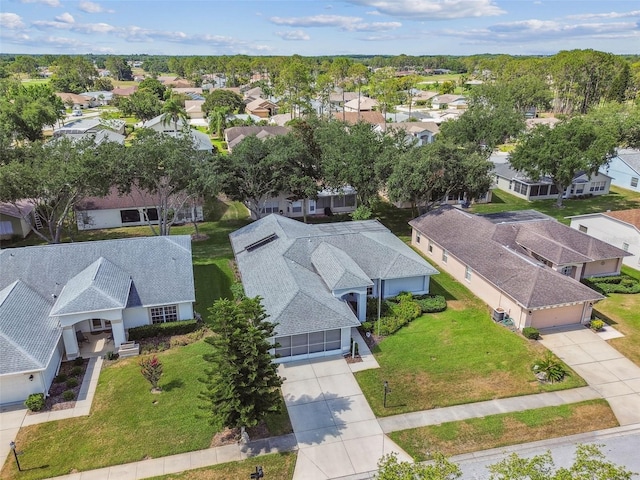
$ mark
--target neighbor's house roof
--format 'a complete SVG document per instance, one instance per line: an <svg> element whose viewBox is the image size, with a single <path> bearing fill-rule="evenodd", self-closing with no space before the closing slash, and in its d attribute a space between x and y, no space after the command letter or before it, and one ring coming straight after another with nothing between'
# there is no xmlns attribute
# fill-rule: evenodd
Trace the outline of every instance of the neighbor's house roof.
<svg viewBox="0 0 640 480"><path fill-rule="evenodd" d="M494 162L493 173L497 176L510 180L516 180L523 183L531 185L544 184L553 184L552 178L545 176L537 180L529 178L526 173L515 170L508 161L504 162L508 157L492 155L489 159ZM574 176L572 182L575 183L586 183L589 177L587 173L583 171L578 171ZM593 175L607 176L605 173L597 172Z"/></svg>
<svg viewBox="0 0 640 480"><path fill-rule="evenodd" d="M109 194L104 197L85 197L76 205L75 210L80 211L122 209L148 207L156 207L160 204L160 199L159 195L153 195L147 192L134 187L130 194L120 195L116 187L111 187Z"/></svg>
<svg viewBox="0 0 640 480"><path fill-rule="evenodd" d="M56 92L55 95L59 97L63 102L71 102L75 104L81 104L88 103L94 98L87 94L81 95L72 93L62 92Z"/></svg>
<svg viewBox="0 0 640 480"><path fill-rule="evenodd" d="M23 200L18 200L15 204L6 202L0 202L0 215L4 216L8 216L16 218L24 218L30 214L33 211L34 207L33 203L30 201L25 199Z"/></svg>
<svg viewBox="0 0 640 480"><path fill-rule="evenodd" d="M270 321L276 323L277 335L289 335L355 326L360 323L346 303L335 297L332 290L370 286L373 279L385 279L437 274L436 270L376 220L309 225L273 213L232 233L230 238L247 296L261 296Z"/></svg>
<svg viewBox="0 0 640 480"><path fill-rule="evenodd" d="M559 226L588 238L577 239L572 234L562 231L562 238L551 240L554 250L551 255L558 259L609 258L614 252L603 246L607 252L600 251L600 247L589 248L589 236L559 223L552 219L527 222L517 222L494 223L488 218L471 214L449 206L444 206L427 213L409 222L414 229L437 244L462 263L469 266L473 271L524 307L530 309L547 307L571 303L600 300L604 297L581 283L552 269L537 261L525 252L529 248L537 250L549 246L541 236L535 236L536 232L556 233ZM627 252L617 249L620 257ZM570 245L562 245L562 240L568 240ZM588 247L583 251L577 250L582 246ZM550 256L549 252L545 251L545 257Z"/></svg>
<svg viewBox="0 0 640 480"><path fill-rule="evenodd" d="M245 110L250 112L253 111L270 108L277 107L277 104L269 100L261 98L258 98L251 101L245 106Z"/></svg>
<svg viewBox="0 0 640 480"><path fill-rule="evenodd" d="M345 108L349 108L357 111L359 105L359 111L368 111L372 110L379 105L376 100L365 96L361 96L359 102L357 95L356 98L349 101L344 104Z"/></svg>
<svg viewBox="0 0 640 480"><path fill-rule="evenodd" d="M448 94L442 94L444 95L439 95L432 97L432 103L443 104L448 104L454 102L458 100L465 100L465 97L460 95Z"/></svg>
<svg viewBox="0 0 640 480"><path fill-rule="evenodd" d="M282 126L247 126L243 127L232 127L225 130L224 134L229 150L231 150L245 138L253 135L260 139L280 135L286 135L290 130L290 128Z"/></svg>
<svg viewBox="0 0 640 480"><path fill-rule="evenodd" d="M377 111L361 111L359 112L332 112L333 118L337 120L342 121L344 115L344 122L351 124L355 124L359 122L363 122L373 124L373 125L384 124L384 117L381 112Z"/></svg>
<svg viewBox="0 0 640 480"><path fill-rule="evenodd" d="M346 91L344 92L334 92L330 93L329 97L329 101L334 103L343 101L348 102L358 98L358 92L350 92ZM344 99L343 97L344 94Z"/></svg>
<svg viewBox="0 0 640 480"><path fill-rule="evenodd" d="M640 149L619 149L616 156L633 170L640 175Z"/></svg>
<svg viewBox="0 0 640 480"><path fill-rule="evenodd" d="M135 86L125 87L117 87L115 88L110 92L114 95L123 96L127 97L131 95L137 91L138 87L134 85Z"/></svg>
<svg viewBox="0 0 640 480"><path fill-rule="evenodd" d="M53 302L52 297L44 297L20 280L14 280L0 289L0 350L2 354L0 364L0 375L16 374L25 372L45 370L55 350L61 335L61 329L57 320L49 315ZM5 275L3 270L3 279Z"/></svg>
<svg viewBox="0 0 640 480"><path fill-rule="evenodd" d="M122 275L113 272L120 271L130 276L132 283L126 306L147 306L194 301L194 290L190 235L176 236L145 237L125 239L68 243L7 249L0 251L0 289L19 279L44 298L67 298L63 290L68 286L75 294L93 273L107 272L105 277L99 276L94 278L122 281ZM95 264L101 258L107 259L109 267L105 262ZM121 301L121 296L116 300Z"/></svg>
<svg viewBox="0 0 640 480"><path fill-rule="evenodd" d="M408 133L413 134L418 134L423 132L428 131L434 134L439 133L440 129L436 123L432 122L400 122L396 123L386 123L387 131L391 129L400 129L404 130Z"/></svg>

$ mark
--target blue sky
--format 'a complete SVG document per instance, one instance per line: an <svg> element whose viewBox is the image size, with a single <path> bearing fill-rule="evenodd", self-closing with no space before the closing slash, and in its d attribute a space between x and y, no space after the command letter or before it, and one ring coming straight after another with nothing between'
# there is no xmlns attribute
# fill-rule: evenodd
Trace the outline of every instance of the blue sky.
<svg viewBox="0 0 640 480"><path fill-rule="evenodd" d="M56 0L3 0L0 4L0 53L80 53L198 55L345 55L349 54L466 55L479 53L552 54L564 49L589 48L615 53L640 53L640 2L633 0L352 0L333 1L313 0L175 0L171 1L151 0L126 1L122 0L78 1Z"/></svg>

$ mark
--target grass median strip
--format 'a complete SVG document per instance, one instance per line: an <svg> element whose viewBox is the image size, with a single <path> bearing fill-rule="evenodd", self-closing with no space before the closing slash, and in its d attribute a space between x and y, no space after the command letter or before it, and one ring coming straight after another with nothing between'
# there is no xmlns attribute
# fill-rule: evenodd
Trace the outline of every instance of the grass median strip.
<svg viewBox="0 0 640 480"><path fill-rule="evenodd" d="M440 425L405 430L391 433L390 437L417 461L429 460L433 452L440 452L447 456L455 455L488 449L564 436L591 431L615 427L618 423L606 400L592 400L566 405L528 410L512 413L495 415L462 421L445 423Z"/></svg>

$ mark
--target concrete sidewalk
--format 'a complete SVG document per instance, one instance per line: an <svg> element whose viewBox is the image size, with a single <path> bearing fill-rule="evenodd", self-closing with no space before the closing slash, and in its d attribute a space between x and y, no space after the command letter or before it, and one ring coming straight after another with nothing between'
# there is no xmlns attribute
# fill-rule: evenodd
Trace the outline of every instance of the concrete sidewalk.
<svg viewBox="0 0 640 480"><path fill-rule="evenodd" d="M616 331L610 328L602 334L594 332L583 326L568 326L542 330L540 342L574 370L609 403L620 425L628 425L640 423L640 368L607 343L605 339L612 338Z"/></svg>
<svg viewBox="0 0 640 480"><path fill-rule="evenodd" d="M600 394L594 389L590 387L583 387L572 389L517 397L513 397L459 405L409 413L379 418L378 421L385 433L444 423L488 416L492 415L567 404L601 398Z"/></svg>
<svg viewBox="0 0 640 480"><path fill-rule="evenodd" d="M254 441L243 445L239 444L229 445L153 459L146 460L92 470L56 477L55 480L139 480L157 476L177 473L188 470L206 467L245 459L268 454L292 451L296 449L296 441L293 434Z"/></svg>

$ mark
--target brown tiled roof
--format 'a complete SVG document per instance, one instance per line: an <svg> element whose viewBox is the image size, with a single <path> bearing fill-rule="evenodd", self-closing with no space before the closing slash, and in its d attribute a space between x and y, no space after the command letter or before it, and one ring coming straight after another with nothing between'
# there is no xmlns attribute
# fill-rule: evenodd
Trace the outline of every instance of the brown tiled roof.
<svg viewBox="0 0 640 480"><path fill-rule="evenodd" d="M579 302L600 300L604 297L577 281L551 269L504 243L514 239L518 232L517 224L494 224L487 219L447 206L429 212L409 222L412 227L437 244L448 251L450 255L469 267L477 274L515 300L526 308L537 308Z"/></svg>
<svg viewBox="0 0 640 480"><path fill-rule="evenodd" d="M609 212L605 212L604 215L617 219L634 226L640 231L640 209L630 209L628 210L615 211Z"/></svg>
<svg viewBox="0 0 640 480"><path fill-rule="evenodd" d="M344 119L346 123L353 124L360 122L364 122L376 125L380 124L384 124L384 117L380 112L376 111L362 111L360 112L333 112L333 117L338 120L342 121L344 114Z"/></svg>

